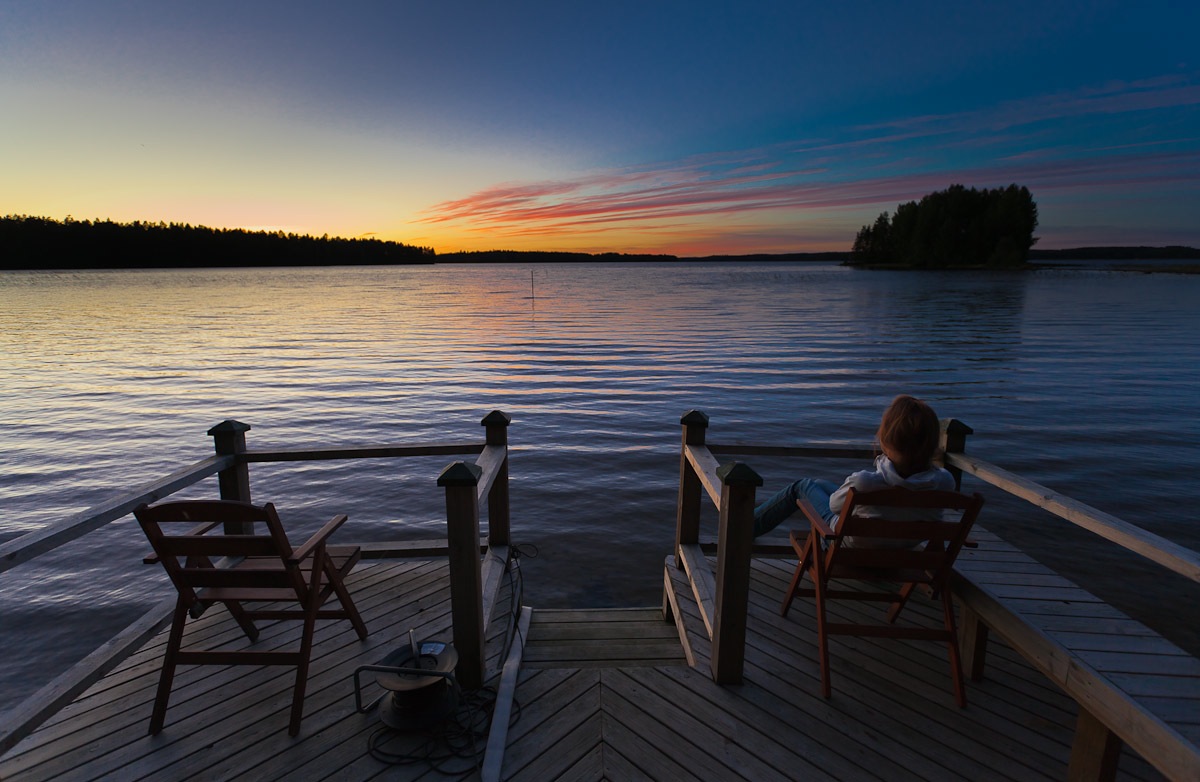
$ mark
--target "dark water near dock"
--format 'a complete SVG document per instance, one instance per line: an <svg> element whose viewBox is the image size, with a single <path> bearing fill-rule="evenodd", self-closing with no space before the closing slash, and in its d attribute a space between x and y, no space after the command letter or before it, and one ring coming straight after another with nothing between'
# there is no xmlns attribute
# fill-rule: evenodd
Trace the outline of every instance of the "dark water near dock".
<svg viewBox="0 0 1200 782"><path fill-rule="evenodd" d="M206 429L228 417L249 423L252 449L482 439L479 419L494 408L511 414L513 536L539 554L524 561L527 603L537 606L657 605L673 533L680 415L694 407L710 414L712 442L868 441L884 406L897 392L913 393L976 428L967 451L1193 548L1200 548L1200 416L1200 277L1066 268L1027 273L905 273L857 271L826 264L537 265L506 265L0 274L0 403L4 424L0 454L0 540L8 540L212 453ZM0 576L0 709L10 707L169 593L159 569L140 565L147 545L128 518ZM351 516L341 539L427 538L443 534L443 497L434 480L448 458L251 466L255 500L275 502L299 538L338 511ZM1195 587L1056 519L990 495L982 522L1199 654ZM839 479L858 464L753 460L769 491L802 473ZM215 479L184 496L216 496Z"/></svg>

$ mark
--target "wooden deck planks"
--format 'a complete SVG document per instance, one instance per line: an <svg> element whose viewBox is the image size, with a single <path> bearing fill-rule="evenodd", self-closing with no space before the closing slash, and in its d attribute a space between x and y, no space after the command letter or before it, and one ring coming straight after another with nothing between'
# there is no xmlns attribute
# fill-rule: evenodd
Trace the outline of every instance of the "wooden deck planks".
<svg viewBox="0 0 1200 782"><path fill-rule="evenodd" d="M93 709L112 709L116 701L142 702L153 699L165 643L164 636L160 636L95 685L44 725L41 731L16 750L22 751L55 735L47 729L67 720L77 720L83 713ZM236 625L213 617L220 617L222 609L212 608L203 621L189 623L186 637L189 643L202 643L211 648L224 644L246 644L245 637ZM378 585L386 583L388 579L400 579L407 584L410 578L421 576L429 583L437 579L424 564L400 574L391 567L372 568L370 573L356 580L356 592L362 593L360 609L366 610ZM206 678L211 671L199 667L181 667L176 676L176 686ZM261 642L269 642L287 631L289 623L273 623L262 627ZM323 623L318 626L318 631L322 630ZM116 712L127 716L118 708Z"/></svg>
<svg viewBox="0 0 1200 782"><path fill-rule="evenodd" d="M974 683L969 690L970 707L962 713L952 707L938 710L936 703L928 704L932 714L940 711L947 716L933 732L961 745L954 754L966 753L990 760L995 769L1014 764L1018 758L1032 764L1027 773L1056 777L1055 767L1064 769L1073 725L1074 703L1050 686L1042 676L1010 652L1002 665L998 659L991 679L983 683L983 689L992 691L987 699L976 696ZM886 707L889 714L902 713L922 698L921 689L936 695L950 686L944 648L937 644L918 642L896 642L883 639L839 639L831 646L834 660L834 697L828 706L848 696L861 699L854 707L855 713L883 695L896 702ZM775 638L789 636L787 625L774 625L774 629L751 634L750 647L775 655L775 663L764 661L764 669L788 659L806 658L811 684L796 684L815 693L819 673L815 658L815 643L811 610L797 602L788 621L795 625L797 643L789 653L787 646L771 651ZM795 562L758 560L753 574L755 585L751 598L751 629L759 621L769 627L778 620L777 609ZM1008 686L998 686L995 673L1003 675L1014 664L1024 674L1006 679L1038 697L1016 696ZM1123 763L1123 772L1132 769L1131 778L1156 778L1157 774L1135 758ZM925 607L909 606L931 621L936 620L938 609L927 601ZM971 750L968 742L978 742L981 735L989 737L987 743L1001 748L998 758L988 745ZM898 688L896 681L910 677L915 689ZM1061 715L1047 720L1047 701L1059 703L1048 713ZM1043 758L1036 748L1040 742L1051 754ZM799 606L810 614L802 620L795 612ZM1047 746L1045 736L1048 731L1058 736ZM862 683L870 684L863 695L855 689ZM909 712L908 720L922 719L919 712ZM757 662L748 649L748 663ZM1022 747L1032 744L1033 752ZM840 658L843 674L838 673ZM863 611L869 607L851 607Z"/></svg>
<svg viewBox="0 0 1200 782"><path fill-rule="evenodd" d="M547 667L591 667L685 665L687 660L674 624L665 621L659 608L625 609L568 610L534 610L524 654L523 666L528 668Z"/></svg>
<svg viewBox="0 0 1200 782"><path fill-rule="evenodd" d="M305 747L320 745L308 753L327 762L329 741L353 740L363 728L352 725L356 720L374 725L374 718L356 714L349 676L356 664L377 661L415 628L421 638L449 634L449 613L445 563L414 562L364 565L352 575L352 591L372 634L362 644L336 622L318 622L301 736L289 740L284 722L295 673L283 668L202 666L181 669L173 693L167 728L159 737L146 737L149 710L158 676L159 660L134 661L115 674L124 681L114 686L101 682L66 712L0 760L0 777L9 778L50 779L66 774L82 780L116 774L125 780L153 776L181 778L231 779L242 773L259 780L304 761ZM264 623L261 642L289 644L298 635L293 623ZM210 632L214 643L237 634L211 630L210 624L233 626L218 608L197 622L192 634ZM492 635L503 635L504 622L497 622ZM306 777L319 770L310 763L303 770ZM218 756L210 750L213 743L222 746ZM365 737L356 754L364 754ZM383 767L373 759L374 772Z"/></svg>
<svg viewBox="0 0 1200 782"><path fill-rule="evenodd" d="M597 716L599 708L599 671L541 671L532 681L537 683L533 689L524 686L530 679L526 676L518 686L516 696L521 705L520 717L509 730L509 744L502 765L502 776L506 779L552 779L525 774L528 768L538 769L552 763L563 763L564 768L573 765L579 757L561 757L555 745L585 724L596 734L586 750L599 743L599 722L588 722ZM579 746L581 739L577 736L571 746Z"/></svg>
<svg viewBox="0 0 1200 782"><path fill-rule="evenodd" d="M987 681L968 685L969 708L954 707L943 645L862 637L832 643L834 696L821 699L811 607L798 600L787 618L778 616L778 606L795 562L757 559L752 570L745 683L732 688L714 685L708 671L710 644L692 588L677 568L664 572L698 668L686 667L678 628L664 621L659 608L594 611L534 611L525 657L538 657L521 669L502 777L515 780L688 779L999 780L1058 779L1064 777L1076 709L1073 703L1003 644L993 640ZM356 713L349 676L355 665L376 661L415 628L419 637L448 636L450 619L445 561L364 562L349 582L372 635L361 645L343 622L319 622L301 735L291 740L285 732L292 679L290 669L187 667L180 671L163 735L146 737L163 642L153 640L0 760L0 778L6 780L77 779L443 779L448 775L422 766L388 766L367 754L367 739L379 727L375 716ZM1185 655L1168 655L1106 605L1073 597L1066 603L1019 598L1042 607L1047 621L1074 643L1095 647L1088 662L1123 677L1162 713L1175 714L1184 730L1200 733L1200 718L1190 709L1199 661ZM1010 587L1059 589L1040 569L1001 553L980 566L996 567L996 582ZM195 640L215 644L245 644L221 608L188 627ZM489 628L489 671L499 667L506 623L499 615ZM1159 777L1137 757L1123 757L1119 778L1151 780ZM905 612L916 622L938 622L938 606L918 596ZM265 643L288 644L297 636L287 622L263 626ZM852 604L838 609L857 622L875 607ZM1099 640L1114 633L1124 640L1116 644Z"/></svg>
<svg viewBox="0 0 1200 782"><path fill-rule="evenodd" d="M80 714L82 729L71 723L62 724L62 738L43 748L51 757L38 770L49 778L73 768L70 764L79 760L79 753L68 752L74 746L92 746L87 773L99 775L128 767L134 772L143 756L155 758L142 765L170 764L197 742L188 739L197 731L216 723L214 740L247 724L238 714L246 710L277 707L264 713L278 721L283 702L289 702L294 673L284 668L194 666L183 669L175 684L164 733L152 738L146 736L150 708L158 677L157 665L143 675L147 681L127 697L111 701L102 713ZM323 691L329 686L330 666L344 659L347 652L361 643L334 622L319 623L305 706L306 719L324 704ZM397 588L403 589L405 581L379 582L376 591L357 600L372 633L361 649L374 656L379 648L388 648L388 636L379 621L380 612L388 613ZM418 578L412 605L423 610L445 601L437 581ZM296 623L279 622L263 626L266 643L290 645L298 638ZM202 620L215 623L226 620L222 612L216 611ZM98 755L94 742L101 739L108 752ZM248 724L261 729L264 724L247 714ZM12 774L24 765L20 756L16 756Z"/></svg>
<svg viewBox="0 0 1200 782"><path fill-rule="evenodd" d="M1053 742L1070 741L1073 735L1078 707L1073 700L1051 683L1014 651L998 639L994 639L989 653L996 662L1002 657L1006 662L1002 665L990 664L987 677L982 683L969 683L969 693L977 689L988 691L996 697L987 705L1003 718L998 727L998 731L1019 731L1018 726L1025 724L1037 738L1033 745L1043 744L1050 735L1056 736ZM1161 775L1151 767L1140 757L1126 748L1123 752L1122 773L1129 778L1148 779L1161 779ZM937 609L925 600L907 608L928 613L930 621L936 621ZM1047 728L1057 726L1061 726L1051 733L1044 734ZM1013 734L1023 741L1028 739L1028 732L1023 737L1018 733ZM925 648L937 652L936 644ZM973 706L980 705L975 698Z"/></svg>
<svg viewBox="0 0 1200 782"><path fill-rule="evenodd" d="M635 709L652 719L670 727L674 735L673 740L662 743L663 750L682 764L695 766L698 758L712 758L704 764L715 769L724 768L731 778L762 779L783 775L808 776L821 771L804 756L780 741L781 734L774 714L762 710L753 721L717 708L700 693L712 683L696 681L696 677L707 678L698 671L633 670L605 672L611 683L611 700L606 692L605 704L621 704L627 709Z"/></svg>

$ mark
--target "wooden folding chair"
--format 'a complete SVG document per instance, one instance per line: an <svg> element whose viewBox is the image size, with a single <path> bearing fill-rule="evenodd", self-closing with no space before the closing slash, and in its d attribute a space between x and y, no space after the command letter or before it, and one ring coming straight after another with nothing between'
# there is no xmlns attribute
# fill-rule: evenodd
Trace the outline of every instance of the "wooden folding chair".
<svg viewBox="0 0 1200 782"><path fill-rule="evenodd" d="M369 634L343 581L361 555L357 546L326 546L327 539L348 517L336 515L298 549L291 548L273 504L260 505L224 500L168 502L152 506L142 504L133 512L156 553L144 560L148 564L162 562L178 594L149 731L156 735L163 727L176 665L192 664L297 666L288 734L295 736L299 730L316 619L349 619L362 641ZM303 620L300 650L201 651L180 649L187 615L198 617L212 603L223 603L253 644L259 637L254 620ZM258 521L266 525L266 534L226 534L223 525L251 530ZM321 609L333 594L340 602L338 610ZM177 532L179 523L189 525L187 531ZM295 607L278 607L278 603L294 603Z"/></svg>
<svg viewBox="0 0 1200 782"><path fill-rule="evenodd" d="M780 610L785 617L796 596L815 597L822 696L831 697L828 635L848 635L936 640L947 643L956 702L963 708L966 704L954 611L948 588L953 565L982 506L984 497L947 491L915 491L900 487L859 494L851 488L834 531L804 497L796 502L811 526L807 534L794 529L789 538L800 559ZM931 629L893 624L917 585L924 585L943 606L943 627ZM829 622L826 601L830 599L881 601L891 604L884 623L866 624ZM880 591L881 585L858 589L830 588L833 579L900 583L899 591ZM806 573L812 581L812 587L800 586Z"/></svg>

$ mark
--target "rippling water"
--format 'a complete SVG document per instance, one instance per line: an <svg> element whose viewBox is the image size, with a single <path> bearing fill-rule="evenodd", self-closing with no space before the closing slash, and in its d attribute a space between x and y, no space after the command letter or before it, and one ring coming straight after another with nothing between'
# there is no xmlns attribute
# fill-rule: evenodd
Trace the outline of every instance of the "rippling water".
<svg viewBox="0 0 1200 782"><path fill-rule="evenodd" d="M892 395L910 392L976 428L967 450L1194 548L1200 548L1197 393L1200 377L1200 277L1074 270L1027 273L870 273L821 264L434 266L0 274L1 541L18 536L212 453L206 429L228 417L249 423L251 448L382 444L483 438L479 420L493 408L511 414L513 535L517 543L537 545L538 558L525 560L527 599L533 606L656 605L673 534L680 415L695 407L711 415L711 442L867 441ZM31 692L169 591L157 569L141 566L142 533L127 519L0 576L0 709ZM444 499L434 482L448 458L252 466L254 499L274 501L300 537L338 511L351 515L343 540L441 535ZM990 494L983 522L1197 651L1195 623L1172 621L1199 597L1195 589L1052 519ZM803 472L839 479L858 464L755 460L769 491ZM186 496L215 496L215 478L189 490Z"/></svg>

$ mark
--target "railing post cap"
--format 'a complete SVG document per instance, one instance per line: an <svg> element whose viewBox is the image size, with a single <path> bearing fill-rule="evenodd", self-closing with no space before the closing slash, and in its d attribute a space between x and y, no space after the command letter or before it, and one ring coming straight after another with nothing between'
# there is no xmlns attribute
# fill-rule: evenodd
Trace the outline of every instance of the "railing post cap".
<svg viewBox="0 0 1200 782"><path fill-rule="evenodd" d="M707 427L709 424L709 416L704 412L697 410L691 410L683 415L680 422L682 425Z"/></svg>
<svg viewBox="0 0 1200 782"><path fill-rule="evenodd" d="M252 428L250 425L232 419L228 419L208 429L207 436L214 436L218 434L241 433L248 431Z"/></svg>
<svg viewBox="0 0 1200 782"><path fill-rule="evenodd" d="M511 424L511 416L499 410L494 410L481 420L481 425L486 426L498 425L507 426Z"/></svg>
<svg viewBox="0 0 1200 782"><path fill-rule="evenodd" d="M471 464L461 461L457 461L444 468L437 480L438 486L446 487L453 486L476 486L482 474L482 468L475 464Z"/></svg>
<svg viewBox="0 0 1200 782"><path fill-rule="evenodd" d="M725 485L746 484L757 486L763 486L763 480L756 471L747 464L735 461L719 466L715 472Z"/></svg>
<svg viewBox="0 0 1200 782"><path fill-rule="evenodd" d="M955 418L945 418L940 420L943 431L954 434L969 435L973 434L974 430L969 426L963 422Z"/></svg>

